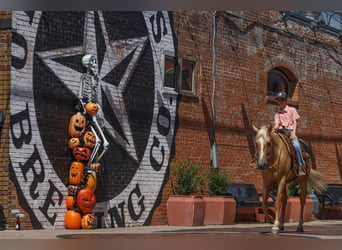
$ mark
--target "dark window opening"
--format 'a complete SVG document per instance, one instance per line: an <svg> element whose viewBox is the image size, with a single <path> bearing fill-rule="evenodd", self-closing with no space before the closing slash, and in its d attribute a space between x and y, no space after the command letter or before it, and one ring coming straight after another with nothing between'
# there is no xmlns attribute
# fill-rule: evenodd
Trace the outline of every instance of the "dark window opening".
<svg viewBox="0 0 342 250"><path fill-rule="evenodd" d="M193 61L183 59L182 63L182 67L181 84L181 90L192 92L193 92L194 87L193 84L195 64L195 62Z"/></svg>
<svg viewBox="0 0 342 250"><path fill-rule="evenodd" d="M291 82L287 76L280 70L276 69L272 69L268 74L267 85L267 95L271 96L275 96L278 92L284 92L290 97L292 96L291 89Z"/></svg>
<svg viewBox="0 0 342 250"><path fill-rule="evenodd" d="M164 87L170 88L176 90L176 60L175 58L171 56L165 55L164 68Z"/></svg>

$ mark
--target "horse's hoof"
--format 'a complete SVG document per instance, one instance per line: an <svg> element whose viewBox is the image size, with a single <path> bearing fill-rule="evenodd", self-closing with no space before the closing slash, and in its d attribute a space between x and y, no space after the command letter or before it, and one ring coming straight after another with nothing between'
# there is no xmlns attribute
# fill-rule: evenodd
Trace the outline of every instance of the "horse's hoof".
<svg viewBox="0 0 342 250"><path fill-rule="evenodd" d="M284 231L284 226L279 226L279 229L280 231Z"/></svg>
<svg viewBox="0 0 342 250"><path fill-rule="evenodd" d="M271 234L274 235L279 235L279 229L273 229L272 227Z"/></svg>
<svg viewBox="0 0 342 250"><path fill-rule="evenodd" d="M302 228L297 228L296 232L304 232L304 229Z"/></svg>

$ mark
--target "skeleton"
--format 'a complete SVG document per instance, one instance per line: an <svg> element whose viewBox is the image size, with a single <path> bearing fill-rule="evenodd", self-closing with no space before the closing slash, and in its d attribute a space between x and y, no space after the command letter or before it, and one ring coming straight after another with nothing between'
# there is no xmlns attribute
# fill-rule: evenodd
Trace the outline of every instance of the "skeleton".
<svg viewBox="0 0 342 250"><path fill-rule="evenodd" d="M93 55L86 55L82 57L82 62L83 66L87 69L86 73L82 74L80 83L79 98L80 102L83 107L85 113L85 105L89 102L93 102L98 104L97 99L97 91L99 78L97 72L97 58ZM108 148L109 144L98 122L97 115L91 115L91 119L92 119L90 127L96 138L96 143L94 147L91 155L87 164L86 169L90 170L89 169L90 164L93 162L100 148L101 144L103 145L103 150L97 158L98 162L104 154Z"/></svg>
<svg viewBox="0 0 342 250"><path fill-rule="evenodd" d="M99 79L97 73L97 61L95 56L93 55L86 55L82 57L82 62L83 66L87 69L86 73L82 74L81 79L81 84L79 92L79 96L80 100L87 102L85 103L92 102L97 102L97 95L98 81Z"/></svg>

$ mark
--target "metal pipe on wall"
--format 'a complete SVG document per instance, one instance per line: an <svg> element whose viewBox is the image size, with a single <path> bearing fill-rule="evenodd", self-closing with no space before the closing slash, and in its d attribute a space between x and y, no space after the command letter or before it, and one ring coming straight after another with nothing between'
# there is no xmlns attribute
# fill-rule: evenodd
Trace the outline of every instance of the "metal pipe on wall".
<svg viewBox="0 0 342 250"><path fill-rule="evenodd" d="M210 153L211 161L211 165L214 169L219 167L219 160L217 147L215 134L216 126L216 116L215 103L216 81L216 38L217 24L216 26L217 18L217 11L214 11L213 16L213 34L212 49L213 53L212 70L212 96L211 100L212 118L211 136L210 140L211 144Z"/></svg>

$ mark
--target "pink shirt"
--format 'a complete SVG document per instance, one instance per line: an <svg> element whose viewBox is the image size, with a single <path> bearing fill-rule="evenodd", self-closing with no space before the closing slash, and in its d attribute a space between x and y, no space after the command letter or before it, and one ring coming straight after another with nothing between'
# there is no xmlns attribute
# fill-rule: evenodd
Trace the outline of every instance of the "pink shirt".
<svg viewBox="0 0 342 250"><path fill-rule="evenodd" d="M295 120L299 119L300 117L296 109L296 108L285 105L287 106L283 109L285 110L280 110L279 112L275 114L274 118L275 124L281 126L279 127L284 127L287 129L289 129L293 130L294 128L293 124Z"/></svg>

